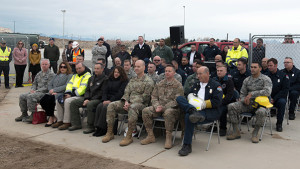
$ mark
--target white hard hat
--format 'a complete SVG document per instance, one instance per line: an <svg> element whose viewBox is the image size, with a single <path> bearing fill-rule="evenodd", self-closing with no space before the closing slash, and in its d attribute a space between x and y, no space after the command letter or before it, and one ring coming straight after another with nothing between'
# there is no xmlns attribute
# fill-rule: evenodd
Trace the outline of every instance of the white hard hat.
<svg viewBox="0 0 300 169"><path fill-rule="evenodd" d="M75 48L79 46L79 43L76 41L75 40L72 44L72 47Z"/></svg>
<svg viewBox="0 0 300 169"><path fill-rule="evenodd" d="M191 92L188 96L188 100L189 104L193 105L197 110L201 110L203 109L202 107L204 100L196 96L192 93Z"/></svg>

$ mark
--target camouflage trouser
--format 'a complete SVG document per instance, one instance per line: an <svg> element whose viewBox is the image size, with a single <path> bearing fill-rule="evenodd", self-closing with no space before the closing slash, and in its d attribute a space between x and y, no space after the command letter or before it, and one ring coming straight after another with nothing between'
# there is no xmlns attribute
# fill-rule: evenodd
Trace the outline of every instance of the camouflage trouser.
<svg viewBox="0 0 300 169"><path fill-rule="evenodd" d="M164 112L155 112L155 108L152 106L151 106L143 109L142 114L143 121L146 128L152 128L153 122L153 118L156 117L163 116L163 117L165 120L165 127L167 131L173 131L174 125L179 116L179 109L175 109L171 108L166 109Z"/></svg>
<svg viewBox="0 0 300 169"><path fill-rule="evenodd" d="M254 108L250 105L248 106L246 105L240 101L238 102L232 103L228 105L228 122L230 122L236 124L240 121L239 120L240 114L246 112L250 112L254 110ZM264 123L266 116L266 108L261 107L256 110L255 111L256 122L255 125L260 126L262 126Z"/></svg>
<svg viewBox="0 0 300 169"><path fill-rule="evenodd" d="M125 103L124 101L116 101L111 103L110 103L107 108L107 124L110 125L114 125L115 118L117 113L123 114L127 114L128 113L128 125L131 124L135 125L138 119L138 116L141 111L146 107L144 104L138 103L134 103L130 104L130 106L128 110L128 112L124 110L123 107Z"/></svg>
<svg viewBox="0 0 300 169"><path fill-rule="evenodd" d="M38 102L39 104L40 99L46 94L44 93L38 92L32 93L28 92L28 93L21 94L19 97L19 104L21 111L22 112L24 113L28 111L33 112L37 111L36 110L36 106Z"/></svg>

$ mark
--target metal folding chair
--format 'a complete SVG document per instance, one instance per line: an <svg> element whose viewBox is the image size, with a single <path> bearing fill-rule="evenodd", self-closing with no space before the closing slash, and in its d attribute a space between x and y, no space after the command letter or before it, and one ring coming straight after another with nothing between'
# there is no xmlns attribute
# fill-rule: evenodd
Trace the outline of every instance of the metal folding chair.
<svg viewBox="0 0 300 169"><path fill-rule="evenodd" d="M118 116L121 116L121 119L119 119L121 122L118 128L118 132L117 132L119 136L121 135L122 131L123 128L125 123L128 123L128 114L118 114ZM138 120L137 125L140 126L140 130L137 138L139 139L143 129L144 129L144 125L143 122L139 122Z"/></svg>
<svg viewBox="0 0 300 169"><path fill-rule="evenodd" d="M213 131L216 124L217 128L218 142L219 145L220 143L220 131L219 120L215 120L212 122L208 122L200 125L210 125L212 126L209 137L208 142L206 149L207 152L209 149L210 143L213 133ZM196 139L196 133L200 131L202 131L195 128L194 133L194 139Z"/></svg>
<svg viewBox="0 0 300 169"><path fill-rule="evenodd" d="M80 110L81 124L82 126L84 124L84 120L87 116L87 108L85 107L80 108L83 110L81 112Z"/></svg>
<svg viewBox="0 0 300 169"><path fill-rule="evenodd" d="M153 119L153 125L152 129L157 128L166 130L165 129L165 127L155 126L156 122L165 122L165 119L162 117L156 117L154 118ZM175 123L175 128L172 130L175 131L172 142L174 146L177 131L178 129L179 124L179 120L178 119Z"/></svg>
<svg viewBox="0 0 300 169"><path fill-rule="evenodd" d="M250 121L252 120L252 124L254 124L255 113L253 112L254 113L250 112L244 112L246 113L241 113L240 116L239 127L241 131L241 123L243 119L244 118L246 117L247 119L247 121L248 133L250 130L248 118L253 118ZM262 139L263 134L267 121L269 121L270 129L271 137L272 135L272 125L271 118L270 109L267 109L266 113L266 117L263 125L262 128L259 140L260 142Z"/></svg>

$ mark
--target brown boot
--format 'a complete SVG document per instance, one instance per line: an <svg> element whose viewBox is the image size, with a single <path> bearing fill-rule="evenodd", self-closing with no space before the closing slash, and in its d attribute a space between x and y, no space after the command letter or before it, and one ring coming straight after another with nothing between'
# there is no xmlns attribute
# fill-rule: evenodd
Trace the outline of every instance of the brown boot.
<svg viewBox="0 0 300 169"><path fill-rule="evenodd" d="M255 127L252 133L252 138L251 139L252 143L259 143L258 133L260 128L259 126L255 126Z"/></svg>
<svg viewBox="0 0 300 169"><path fill-rule="evenodd" d="M238 124L232 124L233 126L233 133L229 135L227 135L227 140L241 139L239 138L241 138L240 131L238 127Z"/></svg>
<svg viewBox="0 0 300 169"><path fill-rule="evenodd" d="M146 128L146 130L148 134L146 138L140 141L142 142L139 142L143 145L147 145L148 144L156 142L155 141L155 137L152 129L150 128Z"/></svg>
<svg viewBox="0 0 300 169"><path fill-rule="evenodd" d="M171 149L172 147L172 132L168 131L166 131L166 136L165 147L164 145L165 149Z"/></svg>
<svg viewBox="0 0 300 169"><path fill-rule="evenodd" d="M71 125L71 123L65 123L57 128L60 130L64 130L68 129Z"/></svg>
<svg viewBox="0 0 300 169"><path fill-rule="evenodd" d="M135 122L131 122L129 119L128 124L128 130L125 138L121 140L123 141L120 142L120 146L126 146L132 143L133 142L132 135L134 128L135 130L136 124Z"/></svg>
<svg viewBox="0 0 300 169"><path fill-rule="evenodd" d="M102 138L102 142L105 143L109 142L110 140L114 139L114 137L113 128L114 124L108 124L107 132L105 136Z"/></svg>
<svg viewBox="0 0 300 169"><path fill-rule="evenodd" d="M60 121L58 122L57 122L51 125L52 128L58 128L60 126L64 124L62 123L64 122Z"/></svg>

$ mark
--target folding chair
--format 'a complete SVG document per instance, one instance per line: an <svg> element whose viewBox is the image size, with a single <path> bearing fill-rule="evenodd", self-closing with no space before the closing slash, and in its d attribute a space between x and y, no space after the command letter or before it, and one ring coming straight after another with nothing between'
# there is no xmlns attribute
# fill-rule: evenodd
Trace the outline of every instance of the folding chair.
<svg viewBox="0 0 300 169"><path fill-rule="evenodd" d="M244 112L246 113L241 113L240 116L239 127L241 131L241 123L243 119L243 118L247 117L247 121L248 133L250 130L248 118L252 118L251 121L252 119L252 124L254 124L255 113L253 112ZM262 139L263 134L267 121L269 121L270 129L271 137L272 135L272 127L271 116L270 111L271 110L267 109L266 114L266 116L263 126L260 136L259 141L263 140Z"/></svg>
<svg viewBox="0 0 300 169"><path fill-rule="evenodd" d="M209 149L210 143L213 133L213 131L216 124L217 128L218 142L219 145L220 143L220 131L219 120L215 120L212 122L208 122L200 125L211 125L212 127L210 133L209 140L208 138L208 143L206 149L207 152ZM198 131L202 131L195 128L194 133L194 139L196 139L196 137L195 135Z"/></svg>
<svg viewBox="0 0 300 169"><path fill-rule="evenodd" d="M165 122L165 119L164 118L160 116L161 117L157 117L153 118L153 125L152 129L157 128L166 130L165 129L165 127L155 126L156 122ZM172 130L175 131L172 142L174 146L177 131L178 129L179 124L179 120L178 119L175 123L175 128Z"/></svg>
<svg viewBox="0 0 300 169"><path fill-rule="evenodd" d="M81 112L80 110L81 124L82 126L84 124L84 120L87 116L87 108L85 107L80 108L83 110Z"/></svg>
<svg viewBox="0 0 300 169"><path fill-rule="evenodd" d="M125 123L128 123L128 114L118 114L119 117L119 115L121 116L121 120L120 120L121 122L118 128L118 132L117 132L119 136L120 136ZM139 121L138 119L137 125L140 126L140 130L137 138L139 139L142 131L144 127L144 126L143 122L139 122Z"/></svg>

